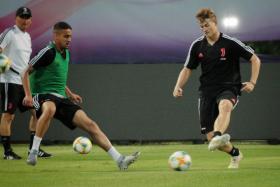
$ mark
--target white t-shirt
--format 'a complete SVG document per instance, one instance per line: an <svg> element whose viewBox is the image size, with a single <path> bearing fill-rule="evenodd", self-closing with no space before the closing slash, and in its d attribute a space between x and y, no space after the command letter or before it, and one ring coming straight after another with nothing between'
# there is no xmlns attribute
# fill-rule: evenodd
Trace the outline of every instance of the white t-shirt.
<svg viewBox="0 0 280 187"><path fill-rule="evenodd" d="M12 63L11 67L16 71L21 74L26 68L30 59L30 56L32 52L30 35L26 32L21 31L16 25L12 27L5 30L0 36L0 46L2 49L4 54L10 58L12 62ZM22 81L20 75L10 70L8 70L8 71L0 75L0 82L3 83L13 83L22 85Z"/></svg>

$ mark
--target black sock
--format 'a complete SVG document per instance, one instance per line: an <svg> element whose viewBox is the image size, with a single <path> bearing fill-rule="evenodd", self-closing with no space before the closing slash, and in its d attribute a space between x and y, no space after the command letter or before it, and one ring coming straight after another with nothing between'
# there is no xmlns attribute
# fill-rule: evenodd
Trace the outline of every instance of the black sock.
<svg viewBox="0 0 280 187"><path fill-rule="evenodd" d="M4 148L4 152L6 153L10 151L11 151L10 136L1 136L2 142Z"/></svg>
<svg viewBox="0 0 280 187"><path fill-rule="evenodd" d="M238 156L239 154L239 149L234 147L234 145L232 149L229 153L231 156Z"/></svg>
<svg viewBox="0 0 280 187"><path fill-rule="evenodd" d="M35 134L35 131L30 131L30 140L29 145L29 149L30 151L32 147Z"/></svg>
<svg viewBox="0 0 280 187"><path fill-rule="evenodd" d="M214 133L213 137L217 136L221 136L223 134L219 131L214 131Z"/></svg>

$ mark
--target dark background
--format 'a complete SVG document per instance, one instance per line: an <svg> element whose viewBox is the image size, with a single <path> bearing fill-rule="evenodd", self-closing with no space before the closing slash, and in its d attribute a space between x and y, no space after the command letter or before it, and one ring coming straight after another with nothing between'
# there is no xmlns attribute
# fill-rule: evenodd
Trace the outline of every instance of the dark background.
<svg viewBox="0 0 280 187"><path fill-rule="evenodd" d="M197 90L199 85L198 78L200 74L200 69L194 72L184 90L184 97L177 100L172 97L172 93L178 74L182 67L182 64L141 64L91 65L87 64L79 65L71 64L69 72L69 77L68 86L75 92L81 95L84 100L82 106L89 116L96 121L112 141L137 141L194 140L198 140L205 137L200 134L197 107ZM262 64L260 77L255 89L251 94L244 93L240 98L240 101L233 113L229 131L233 139L251 140L274 139L279 139L280 130L279 119L279 108L280 84L279 63L266 63ZM53 120L45 137L45 141L72 141L75 137L86 134L79 130L71 131L65 127L57 120ZM13 126L12 139L16 141L28 141L29 137L28 124L30 114L26 113L23 115L17 115ZM244 81L248 80L250 75L250 63L242 63L241 68Z"/></svg>

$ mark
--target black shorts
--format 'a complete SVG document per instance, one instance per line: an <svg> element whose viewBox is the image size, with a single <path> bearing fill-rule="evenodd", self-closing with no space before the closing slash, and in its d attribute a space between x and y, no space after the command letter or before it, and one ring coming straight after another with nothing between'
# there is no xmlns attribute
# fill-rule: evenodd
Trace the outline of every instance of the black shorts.
<svg viewBox="0 0 280 187"><path fill-rule="evenodd" d="M14 114L17 108L22 112L24 112L31 108L24 106L23 106L22 102L25 95L24 90L22 85L11 83L0 83L1 95L1 109L2 113L7 113Z"/></svg>
<svg viewBox="0 0 280 187"><path fill-rule="evenodd" d="M76 112L81 109L81 107L75 104L70 100L67 98L61 98L51 94L36 94L33 98L33 104L35 108L36 112L36 115L38 119L42 113L41 108L44 102L49 101L55 102L56 110L54 117L55 118L61 121L64 125L73 130L74 129L76 128L76 125L73 124L73 119Z"/></svg>
<svg viewBox="0 0 280 187"><path fill-rule="evenodd" d="M238 101L238 95L234 92L230 90L223 90L215 96L200 93L200 95L198 105L199 116L200 120L201 128L201 132L202 134L206 134L214 130L214 123L219 113L218 106L219 102L223 99L227 99L231 101L234 107L237 105Z"/></svg>

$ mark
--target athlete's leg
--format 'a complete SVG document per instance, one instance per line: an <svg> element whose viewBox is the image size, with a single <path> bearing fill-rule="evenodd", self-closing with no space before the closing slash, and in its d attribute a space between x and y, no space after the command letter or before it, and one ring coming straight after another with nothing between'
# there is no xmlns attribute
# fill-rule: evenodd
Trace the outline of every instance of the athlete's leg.
<svg viewBox="0 0 280 187"><path fill-rule="evenodd" d="M42 138L45 134L47 131L49 127L50 122L52 119L56 111L56 107L54 102L50 101L47 101L42 104L42 113L39 118L36 125L36 131L35 135L38 137Z"/></svg>
<svg viewBox="0 0 280 187"><path fill-rule="evenodd" d="M30 136L29 149L28 153L29 153L32 147L33 142L36 131L36 127L37 121L36 113L35 109L31 109L33 110L30 110L31 115L30 116L29 126ZM40 148L39 147L38 157L45 158L53 157L52 156L52 154L46 152Z"/></svg>
<svg viewBox="0 0 280 187"><path fill-rule="evenodd" d="M227 144L217 149L219 149L219 150L229 154L231 156L231 160L229 165L228 168L231 169L235 169L239 168L239 164L242 159L243 159L243 155L239 149L233 146L231 142L228 142Z"/></svg>
<svg viewBox="0 0 280 187"><path fill-rule="evenodd" d="M11 133L11 125L14 119L14 114L7 113L3 113L1 117L0 133L2 141L2 142L4 149L4 159L9 160L16 160L21 159L21 157L15 153L13 151L11 147L10 139Z"/></svg>
<svg viewBox="0 0 280 187"><path fill-rule="evenodd" d="M239 168L239 164L242 159L243 159L243 155L239 149L233 146L231 142L228 141L226 144L218 148L218 150L222 151L229 154L231 156L231 160L229 166L227 167L231 169L235 169ZM210 142L213 138L214 133L213 132L209 132L207 135L208 142L209 140ZM217 135L216 137L218 137Z"/></svg>
<svg viewBox="0 0 280 187"><path fill-rule="evenodd" d="M219 111L218 117L216 119L214 125L214 132L217 131L221 132L223 134L227 129L229 125L231 114L233 107L233 106L232 102L227 99L222 99L219 103L218 107Z"/></svg>
<svg viewBox="0 0 280 187"><path fill-rule="evenodd" d="M83 110L77 110L75 114L73 119L73 123L78 127L84 130L89 133L96 144L98 145L103 149L117 162L118 166L121 170L127 169L129 165L139 158L140 152L136 152L131 155L127 156L124 156L119 153L112 145L110 141L107 137L101 130L98 126L96 122L95 122L87 116Z"/></svg>
<svg viewBox="0 0 280 187"><path fill-rule="evenodd" d="M14 112L16 109L15 105L16 106L15 102L17 101L11 100L11 99L12 94L15 94L14 88L11 84L5 83L0 83L1 91L1 112L2 110L0 129L0 133L4 150L4 154L10 150L11 150L10 138L11 134L11 125L14 118Z"/></svg>
<svg viewBox="0 0 280 187"><path fill-rule="evenodd" d="M37 161L37 156L39 152L39 148L41 143L41 141L47 131L49 127L50 122L52 119L56 111L56 107L54 102L50 101L47 101L43 103L41 107L42 113L39 118L36 125L36 131L35 136L33 142L32 148L29 155L27 159L27 164L32 165L36 165Z"/></svg>
<svg viewBox="0 0 280 187"><path fill-rule="evenodd" d="M86 114L83 110L78 110L75 114L73 119L73 123L78 127L88 132L93 139L96 144L106 151L107 151L113 146L107 137L101 130L95 121L91 120Z"/></svg>
<svg viewBox="0 0 280 187"><path fill-rule="evenodd" d="M11 147L10 139L11 135L11 126L15 116L14 114L17 108L17 105L19 101L19 86L14 84L6 83L2 83L0 84L1 90L1 108L2 112L0 128L0 133L4 150L4 159L8 159L10 160L17 159L21 159L21 157L14 153Z"/></svg>
<svg viewBox="0 0 280 187"><path fill-rule="evenodd" d="M35 136L36 128L37 119L36 117L36 113L34 109L33 109L29 112L31 113L29 123L30 139L29 146L29 150L31 150L33 142L34 136Z"/></svg>
<svg viewBox="0 0 280 187"><path fill-rule="evenodd" d="M13 121L15 116L14 114L6 113L2 113L1 119L0 132L1 136L10 136L11 134L11 125Z"/></svg>
<svg viewBox="0 0 280 187"><path fill-rule="evenodd" d="M230 149L231 146L229 147L225 145L228 144L230 139L230 137L228 134L224 134L224 133L227 129L229 125L230 120L231 112L233 108L233 104L230 100L226 99L221 99L218 105L218 110L219 112L217 117L214 123L214 127L213 138L212 137L208 147L210 151L213 151L221 147L227 147L224 149Z"/></svg>

